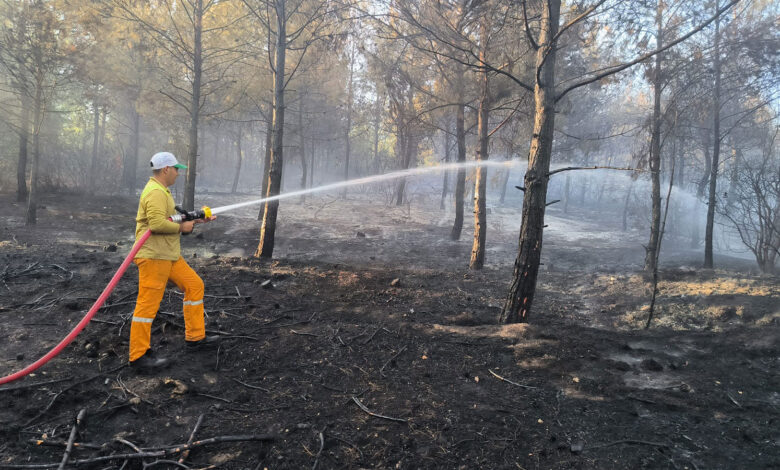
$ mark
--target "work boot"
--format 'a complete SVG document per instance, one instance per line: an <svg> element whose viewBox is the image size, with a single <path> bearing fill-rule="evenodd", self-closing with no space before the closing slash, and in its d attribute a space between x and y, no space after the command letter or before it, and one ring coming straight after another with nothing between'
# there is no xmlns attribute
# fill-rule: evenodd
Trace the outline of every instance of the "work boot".
<svg viewBox="0 0 780 470"><path fill-rule="evenodd" d="M186 349L189 351L196 351L209 348L214 348L218 347L221 341L221 337L214 335L206 335L203 339L196 341L185 341L186 345Z"/></svg>
<svg viewBox="0 0 780 470"><path fill-rule="evenodd" d="M162 357L153 357L148 353L138 359L130 362L130 367L139 372L153 372L164 368L170 363L169 359Z"/></svg>

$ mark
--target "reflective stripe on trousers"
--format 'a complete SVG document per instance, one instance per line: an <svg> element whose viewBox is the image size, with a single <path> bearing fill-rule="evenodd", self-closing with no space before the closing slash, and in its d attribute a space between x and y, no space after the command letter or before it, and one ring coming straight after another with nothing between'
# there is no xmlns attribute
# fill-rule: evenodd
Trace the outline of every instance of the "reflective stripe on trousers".
<svg viewBox="0 0 780 470"><path fill-rule="evenodd" d="M129 360L133 361L143 356L150 347L151 331L152 323L156 315L163 297L168 280L172 282L184 293L183 309L185 328L185 339L189 341L196 341L205 337L204 309L203 303L204 287L203 281L191 267L181 257L175 261L152 259L138 259L134 260L139 270L139 284L138 297L131 325L129 353Z"/></svg>

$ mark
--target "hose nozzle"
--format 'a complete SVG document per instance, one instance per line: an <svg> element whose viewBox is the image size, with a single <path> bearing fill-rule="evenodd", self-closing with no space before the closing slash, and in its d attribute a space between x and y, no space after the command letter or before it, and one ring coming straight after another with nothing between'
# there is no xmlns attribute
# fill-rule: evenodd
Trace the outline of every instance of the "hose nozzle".
<svg viewBox="0 0 780 470"><path fill-rule="evenodd" d="M212 212L210 208L204 205L200 210L188 211L179 206L175 206L175 208L180 214L175 214L170 217L170 220L174 222L179 223L186 221L209 218L212 216Z"/></svg>

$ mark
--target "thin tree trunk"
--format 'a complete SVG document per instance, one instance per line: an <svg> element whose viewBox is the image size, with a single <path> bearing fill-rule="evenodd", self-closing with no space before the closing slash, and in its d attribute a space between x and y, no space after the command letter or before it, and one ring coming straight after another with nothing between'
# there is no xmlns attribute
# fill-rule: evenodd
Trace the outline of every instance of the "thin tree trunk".
<svg viewBox="0 0 780 470"><path fill-rule="evenodd" d="M571 177L569 172L567 172L564 190L564 203L563 210L564 214L568 214L569 203L570 199L570 183Z"/></svg>
<svg viewBox="0 0 780 470"><path fill-rule="evenodd" d="M703 140L703 151L705 167L702 177L698 184L697 191L697 197L701 198L704 196L709 180L710 172L711 174L712 161L710 153L711 145L711 128L707 127L704 131Z"/></svg>
<svg viewBox="0 0 780 470"><path fill-rule="evenodd" d="M476 167L474 206L474 235L469 268L473 270L483 269L484 264L487 226L486 215L486 188L488 183L487 176L487 168L483 166ZM487 69L481 73L481 96L478 113L478 124L479 146L477 161L488 161L489 130L488 126L490 101L488 76ZM480 54L481 63L487 63L488 31L488 19L482 18L480 30L481 41Z"/></svg>
<svg viewBox="0 0 780 470"><path fill-rule="evenodd" d="M266 123L266 130L265 147L262 173L261 192L263 198L268 197L268 192L270 177L271 158L273 143L273 104L269 111ZM260 209L258 213L257 219L262 221L265 210L265 203Z"/></svg>
<svg viewBox="0 0 780 470"><path fill-rule="evenodd" d="M719 32L720 18L715 19L714 58L714 63L715 85L713 100L713 142L714 142L710 177L707 219L705 233L705 251L704 268L713 268L713 242L714 220L716 202L717 180L719 162L721 138L720 133L720 103L721 81L720 43ZM719 0L716 4L716 11L719 10Z"/></svg>
<svg viewBox="0 0 780 470"><path fill-rule="evenodd" d="M194 26L193 82L192 83L192 97L190 105L190 122L188 156L188 169L186 175L186 184L184 198L184 207L188 210L193 210L195 204L194 199L197 171L198 143L198 131L201 102L201 90L202 70L203 66L202 59L202 36L203 0L196 0L193 14Z"/></svg>
<svg viewBox="0 0 780 470"><path fill-rule="evenodd" d="M622 218L622 231L628 231L628 212L634 181L632 179L625 196Z"/></svg>
<svg viewBox="0 0 780 470"><path fill-rule="evenodd" d="M450 162L451 156L451 139L450 122L448 119L445 128L445 142L444 163L447 164ZM441 197L440 204L440 209L444 209L449 187L449 171L444 171Z"/></svg>
<svg viewBox="0 0 780 470"><path fill-rule="evenodd" d="M29 128L30 130L29 119L29 106L30 100L22 90L21 101L21 117L19 137L19 147L17 169L17 202L26 202L28 195L28 191L26 179L28 152Z"/></svg>
<svg viewBox="0 0 780 470"><path fill-rule="evenodd" d="M354 55L354 44L351 50L349 77L347 95L347 120L345 128L345 154L344 177L344 181L349 181L349 171L351 152L351 141L350 137L352 124L353 89L354 65L355 58ZM347 199L347 186L344 186L341 195L342 199Z"/></svg>
<svg viewBox="0 0 780 470"><path fill-rule="evenodd" d="M268 196L275 196L279 194L281 189L283 162L283 138L285 105L284 100L284 88L286 48L286 23L285 0L274 0L277 24L277 38L275 68L274 100L273 121L274 128L273 137L273 148L270 161L269 176ZM262 224L259 245L254 256L268 259L272 258L275 241L275 232L279 201L275 200L266 203Z"/></svg>
<svg viewBox="0 0 780 470"><path fill-rule="evenodd" d="M301 189L306 189L307 185L307 163L305 147L305 131L303 123L304 105L304 95L300 96L298 119L299 147L301 163L301 168L302 170L300 183ZM306 195L302 195L301 202L305 202Z"/></svg>
<svg viewBox="0 0 780 470"><path fill-rule="evenodd" d="M131 112L132 122L132 132L130 138L130 146L129 151L125 157L123 169L123 185L127 192L132 193L135 187L136 176L138 161L140 134L140 115L137 111L136 107L136 103L133 103Z"/></svg>
<svg viewBox="0 0 780 470"><path fill-rule="evenodd" d="M94 127L92 153L91 158L89 186L89 193L94 193L97 176L97 169L98 153L100 133L100 108L96 99L93 103Z"/></svg>
<svg viewBox="0 0 780 470"><path fill-rule="evenodd" d="M463 76L462 71L459 67L459 72L457 80L457 97L456 124L456 135L458 151L457 159L458 163L464 163L466 159L465 124L465 107L464 103ZM457 172L455 191L455 217L450 236L451 240L459 240L461 235L464 218L464 205L466 174L465 168L461 167Z"/></svg>
<svg viewBox="0 0 780 470"><path fill-rule="evenodd" d="M237 163L232 186L231 193L236 194L243 160L242 141L242 129L239 125L238 129L236 145L237 147Z"/></svg>
<svg viewBox="0 0 780 470"><path fill-rule="evenodd" d="M661 165L661 126L662 62L662 55L658 53L655 57L655 63L653 75L653 83L654 101L652 122L650 156L649 161L652 188L651 199L652 208L651 217L650 236L646 251L644 270L650 273L654 272L657 258L656 252L658 245L661 216L660 171ZM663 10L663 2L659 0L656 12L657 41L656 48L663 47L663 28L662 24Z"/></svg>
<svg viewBox="0 0 780 470"><path fill-rule="evenodd" d="M527 322L529 313L534 299L536 284L541 257L546 199L553 139L555 106L555 73L556 49L553 39L558 31L561 0L550 0L543 3L536 63L538 72L534 88L535 112L534 126L529 154L529 166L524 178L525 187L522 214L522 222L519 239L519 251L514 265L513 278L506 301L499 319L501 323Z"/></svg>
<svg viewBox="0 0 780 470"><path fill-rule="evenodd" d="M30 184L30 189L27 201L26 224L28 226L37 224L38 174L39 176L40 149L40 134L43 116L43 81L42 77L38 77L36 81L36 88L34 102L33 142Z"/></svg>

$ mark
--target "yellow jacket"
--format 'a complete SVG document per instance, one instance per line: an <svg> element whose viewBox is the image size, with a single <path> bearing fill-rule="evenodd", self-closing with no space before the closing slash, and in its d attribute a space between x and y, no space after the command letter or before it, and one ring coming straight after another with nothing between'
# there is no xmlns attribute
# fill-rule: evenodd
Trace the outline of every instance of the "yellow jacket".
<svg viewBox="0 0 780 470"><path fill-rule="evenodd" d="M151 229L152 234L134 258L159 259L176 261L180 256L180 243L179 224L169 221L168 217L176 213L174 200L168 188L152 177L144 188L140 198L136 220L137 224L135 233L136 241L145 233L147 229Z"/></svg>

